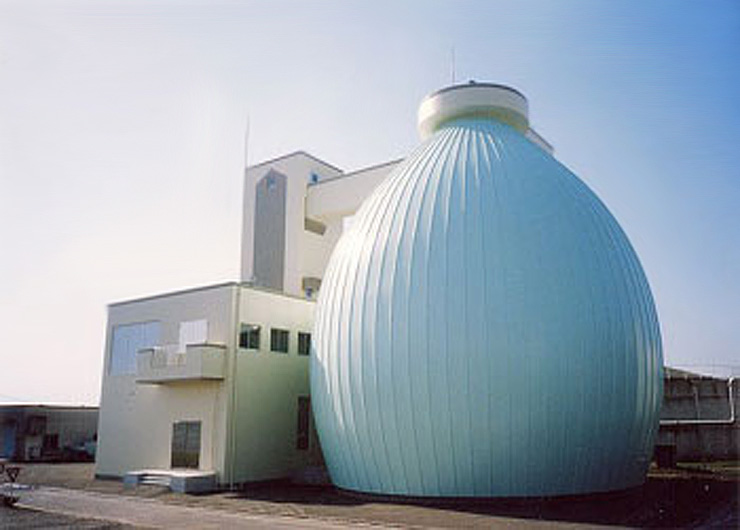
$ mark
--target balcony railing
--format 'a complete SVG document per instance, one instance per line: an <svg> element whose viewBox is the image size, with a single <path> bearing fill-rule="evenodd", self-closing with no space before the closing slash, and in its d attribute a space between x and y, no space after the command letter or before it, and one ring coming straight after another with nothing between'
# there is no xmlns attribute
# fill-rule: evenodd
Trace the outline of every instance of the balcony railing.
<svg viewBox="0 0 740 530"><path fill-rule="evenodd" d="M136 382L143 384L163 384L182 381L224 380L225 371L226 346L218 344L188 344L184 353L178 352L176 346L163 346L140 350L137 355L137 369Z"/></svg>

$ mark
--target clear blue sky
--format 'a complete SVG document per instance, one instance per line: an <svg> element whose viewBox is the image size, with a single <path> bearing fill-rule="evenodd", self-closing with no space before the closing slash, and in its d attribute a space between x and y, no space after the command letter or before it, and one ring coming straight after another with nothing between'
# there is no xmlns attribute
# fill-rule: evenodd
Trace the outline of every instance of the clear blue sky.
<svg viewBox="0 0 740 530"><path fill-rule="evenodd" d="M740 5L737 1L425 2L254 2L154 1L39 2L0 1L0 338L0 399L92 403L98 400L107 302L238 278L245 116L251 119L249 158L252 163L300 148L348 170L406 155L418 141L414 114L423 95L451 82L451 48L455 50L456 78L513 84L529 97L532 123L556 148L556 156L589 184L615 214L635 246L655 292L669 365L740 365Z"/></svg>

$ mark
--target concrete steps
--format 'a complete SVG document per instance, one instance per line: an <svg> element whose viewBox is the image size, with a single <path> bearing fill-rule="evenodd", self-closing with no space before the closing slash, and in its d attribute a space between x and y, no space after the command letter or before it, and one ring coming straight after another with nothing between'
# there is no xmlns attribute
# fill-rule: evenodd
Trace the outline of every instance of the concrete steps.
<svg viewBox="0 0 740 530"><path fill-rule="evenodd" d="M217 490L216 473L211 471L191 470L174 469L170 470L153 470L139 470L126 473L123 481L125 485L133 487L140 485L148 485L166 487L175 492L188 493L202 493Z"/></svg>
<svg viewBox="0 0 740 530"><path fill-rule="evenodd" d="M172 479L169 475L153 474L144 474L140 479L138 483L144 485L160 486L169 488L171 487Z"/></svg>

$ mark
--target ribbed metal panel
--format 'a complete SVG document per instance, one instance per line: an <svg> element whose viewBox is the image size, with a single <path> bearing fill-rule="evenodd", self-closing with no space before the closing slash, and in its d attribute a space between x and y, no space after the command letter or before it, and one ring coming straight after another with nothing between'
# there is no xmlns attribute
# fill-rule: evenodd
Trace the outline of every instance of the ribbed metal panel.
<svg viewBox="0 0 740 530"><path fill-rule="evenodd" d="M340 239L326 272L318 302L311 370L312 399L319 435L332 479L341 488L379 493L428 496L533 496L594 492L630 487L643 482L656 433L662 389L662 357L658 321L646 277L625 234L600 200L570 171L507 125L488 119L466 119L447 124L422 145L380 185L361 208L351 229Z"/></svg>

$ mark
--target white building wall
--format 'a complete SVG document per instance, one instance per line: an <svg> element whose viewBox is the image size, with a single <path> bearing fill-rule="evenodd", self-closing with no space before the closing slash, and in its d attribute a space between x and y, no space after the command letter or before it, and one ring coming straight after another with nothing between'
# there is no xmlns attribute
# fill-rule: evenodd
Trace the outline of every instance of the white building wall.
<svg viewBox="0 0 740 530"><path fill-rule="evenodd" d="M253 268L254 258L254 235L255 189L258 182L272 169L288 177L288 183L286 201L286 229L284 261L285 265L283 287L287 294L302 295L299 263L303 250L301 242L304 230L306 188L313 174L317 175L319 179L328 178L340 175L341 171L303 152L299 152L248 168L245 173L243 205L242 258L242 281L252 281L254 274Z"/></svg>
<svg viewBox="0 0 740 530"><path fill-rule="evenodd" d="M306 216L319 221L325 225L327 231L321 236L305 231L302 241L303 249L300 275L307 277L323 278L325 270L332 252L344 229L345 221L353 216L361 204L400 162L396 160L309 185L306 197Z"/></svg>
<svg viewBox="0 0 740 530"><path fill-rule="evenodd" d="M244 287L241 292L239 308L240 322L260 326L260 350L239 348L237 355L235 409L234 423L235 453L233 463L234 479L237 483L286 477L321 458L316 437L312 437L309 450L297 450L297 397L310 395L308 370L309 356L298 355L298 331L311 333L315 303L302 299ZM270 328L289 330L289 350L287 354L270 351Z"/></svg>
<svg viewBox="0 0 740 530"><path fill-rule="evenodd" d="M324 223L325 231L323 235L316 234L305 230L301 241L302 253L302 258L297 273L301 279L306 278L323 278L325 269L334 247L342 232L341 219L333 222ZM300 295L306 295L301 288ZM315 299L315 292L312 298Z"/></svg>
<svg viewBox="0 0 740 530"><path fill-rule="evenodd" d="M308 216L329 223L346 216L354 214L362 203L385 177L402 161L395 160L343 175L339 177L325 180L308 187L306 211Z"/></svg>
<svg viewBox="0 0 740 530"><path fill-rule="evenodd" d="M245 175L242 250L242 279L249 282L254 279L255 190L258 182L273 170L286 176L288 181L285 213L286 217L283 288L284 293L304 297L304 278L322 278L327 263L333 249L343 230L344 219L353 215L363 201L400 161L393 161L347 174L305 153L299 152L248 168ZM324 224L325 230L322 235L305 228L305 218ZM318 176L318 182L312 182L312 175Z"/></svg>
<svg viewBox="0 0 740 530"><path fill-rule="evenodd" d="M101 399L96 474L104 476L121 476L130 471L149 468L170 469L172 424L177 421L202 421L201 440L200 469L213 470L221 474L224 469L228 373L223 381L189 381L156 385L136 383L136 374L110 375L111 340L115 326L158 320L161 324L161 344L177 347L180 336L180 323L204 319L208 321L207 342L227 345L226 355L233 351L234 338L233 309L236 284L218 286L117 304L109 306L108 325Z"/></svg>

